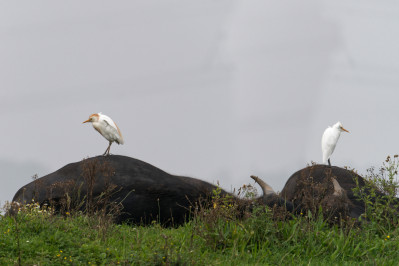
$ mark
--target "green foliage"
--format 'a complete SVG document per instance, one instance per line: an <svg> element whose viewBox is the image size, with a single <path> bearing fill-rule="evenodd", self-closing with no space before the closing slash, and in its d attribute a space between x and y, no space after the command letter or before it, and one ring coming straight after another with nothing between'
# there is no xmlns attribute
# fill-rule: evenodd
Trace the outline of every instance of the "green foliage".
<svg viewBox="0 0 399 266"><path fill-rule="evenodd" d="M398 214L399 206L399 202L397 198L399 185L397 178L399 164L398 155L395 155L392 159L389 155L377 173L373 167L368 170L368 175L365 177L366 181L365 185L362 187L359 186L359 181L355 179L358 185L354 190L354 195L358 198L364 201L365 212L363 216L362 216L364 224L363 226L371 226L371 229L376 229L376 233L380 235L384 235L389 231L397 227L399 223L399 218Z"/></svg>
<svg viewBox="0 0 399 266"><path fill-rule="evenodd" d="M348 265L370 264L385 265L396 265L399 258L399 234L396 203L397 183L396 179L398 162L395 157L386 161L381 171L377 174L371 171L366 187L355 190L359 198L365 201L366 213L360 221L353 220L332 224L323 217L321 210L315 215L309 211L298 216L287 216L283 219L270 208L253 204L250 212L244 208L231 196L223 196L221 189L216 189L212 196L212 203L208 206L200 206L191 221L178 228L163 228L157 223L147 226L115 225L100 212L90 214L79 212L56 214L49 208L42 209L34 203L21 207L15 216L0 216L0 265L26 264L31 265L203 265L245 265L250 264L267 265L271 264L286 265L296 264L327 265L343 264ZM242 194L249 204L256 193L243 190Z"/></svg>
<svg viewBox="0 0 399 266"><path fill-rule="evenodd" d="M33 204L33 208L26 208L14 217L1 217L0 222L0 265L17 264L20 256L22 264L67 265L109 265L128 264L151 265L186 265L197 264L201 265L230 264L309 264L374 263L378 264L395 263L399 258L397 251L399 247L398 240L399 232L397 228L392 228L383 235L375 234L379 229L370 230L372 223L365 228L352 225L347 227L331 226L320 217L314 217L309 213L305 215L285 221L273 219L272 211L267 208L256 207L249 218L243 219L225 217L225 208L215 208L210 211L221 210L221 215L212 223L208 220L196 219L176 229L163 228L157 223L147 227L109 224L105 230L97 217L91 217L83 215L64 216L43 214Z"/></svg>
<svg viewBox="0 0 399 266"><path fill-rule="evenodd" d="M147 227L135 227L128 225L109 224L104 229L104 222L100 221L98 216L89 216L81 214L63 216L57 215L45 215L35 204L23 207L15 217L8 216L0 217L0 265L6 265L19 264L19 258L22 264L67 265L91 265L145 264L152 265L190 263L190 258L195 259L185 247L189 247L191 242L189 227L178 230L161 228L158 224ZM182 249L189 257L180 255Z"/></svg>

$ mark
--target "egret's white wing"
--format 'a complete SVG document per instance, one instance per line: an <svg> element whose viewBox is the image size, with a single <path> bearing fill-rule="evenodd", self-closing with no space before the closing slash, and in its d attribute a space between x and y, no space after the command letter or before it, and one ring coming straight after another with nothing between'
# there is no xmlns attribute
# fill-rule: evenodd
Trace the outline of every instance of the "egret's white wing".
<svg viewBox="0 0 399 266"><path fill-rule="evenodd" d="M334 151L338 140L340 135L339 131L334 129L330 127L326 129L322 137L322 147L323 159L323 163L326 163L329 158Z"/></svg>
<svg viewBox="0 0 399 266"><path fill-rule="evenodd" d="M116 125L113 120L109 117L105 115L101 114L100 116L100 120L102 120L106 122L106 123L117 131L118 131L118 129Z"/></svg>
<svg viewBox="0 0 399 266"><path fill-rule="evenodd" d="M107 131L107 134L112 138L119 144L123 144L124 142L122 135L119 128L118 127L112 119L106 115L100 114L100 120L101 120L106 124L105 131Z"/></svg>

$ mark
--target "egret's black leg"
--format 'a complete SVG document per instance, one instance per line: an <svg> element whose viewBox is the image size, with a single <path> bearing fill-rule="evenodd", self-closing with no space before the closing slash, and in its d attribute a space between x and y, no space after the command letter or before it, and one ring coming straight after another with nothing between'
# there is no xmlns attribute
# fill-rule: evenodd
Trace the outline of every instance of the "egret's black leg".
<svg viewBox="0 0 399 266"><path fill-rule="evenodd" d="M330 159L328 159L328 163L331 168L331 166Z"/></svg>
<svg viewBox="0 0 399 266"><path fill-rule="evenodd" d="M112 142L109 143L108 151L107 155L110 155L110 148L112 144Z"/></svg>
<svg viewBox="0 0 399 266"><path fill-rule="evenodd" d="M110 149L112 142L109 142L109 145L103 155L103 156L108 155L109 155Z"/></svg>
<svg viewBox="0 0 399 266"><path fill-rule="evenodd" d="M112 144L112 142L110 142L107 150L107 155L111 154L110 153L110 148Z"/></svg>

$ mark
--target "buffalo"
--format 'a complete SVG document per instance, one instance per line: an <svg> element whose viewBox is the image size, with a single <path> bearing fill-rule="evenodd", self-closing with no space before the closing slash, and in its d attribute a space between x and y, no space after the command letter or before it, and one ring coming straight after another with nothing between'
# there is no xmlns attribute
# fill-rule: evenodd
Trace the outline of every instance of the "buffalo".
<svg viewBox="0 0 399 266"><path fill-rule="evenodd" d="M52 173L37 179L19 189L13 198L13 202L24 204L29 203L33 200L43 205L47 204L65 212L72 208L94 212L100 209L116 210L116 222L126 222L138 224L147 224L156 221L166 226L181 225L191 217L193 210L203 203L209 202L217 186L198 179L182 176L171 175L148 163L129 157L117 155L109 155L84 159L80 162L71 163ZM356 185L355 177L361 187L365 184L363 178L350 171L341 168L322 165L315 165L303 169L293 174L289 179L280 194L275 193L269 185L258 177L250 176L262 187L263 195L253 200L247 200L239 198L223 190L219 189L220 196L229 196L245 208L251 209L254 204L282 207L291 213L299 213L308 207L321 205L325 208L344 216L357 217L364 212L364 203L355 197L352 190Z"/></svg>
<svg viewBox="0 0 399 266"><path fill-rule="evenodd" d="M370 198L371 202L375 202L376 198L383 199L385 194L361 176L353 171L334 166L322 165L311 165L296 172L290 176L280 194L275 193L271 187L264 189L270 198L277 198L281 201L289 202L295 213L305 213L308 209L314 213L319 211L320 207L324 214L334 219L341 218L357 218L366 212L366 204L360 196L361 193L371 196L371 190L374 190L374 198ZM362 192L355 193L356 189Z"/></svg>
<svg viewBox="0 0 399 266"><path fill-rule="evenodd" d="M189 218L191 210L200 199L204 200L210 197L216 186L194 178L171 175L148 163L129 157L117 155L101 156L85 159L80 162L71 163L52 173L37 179L19 189L13 198L13 202L25 204L36 200L40 205L47 204L53 206L58 210L62 209L67 210L74 206L87 211L95 211L102 208L121 207L116 218L116 222L128 222L138 224L148 224L155 221L167 226L172 225L180 225ZM221 196L228 195L225 191L221 190Z"/></svg>

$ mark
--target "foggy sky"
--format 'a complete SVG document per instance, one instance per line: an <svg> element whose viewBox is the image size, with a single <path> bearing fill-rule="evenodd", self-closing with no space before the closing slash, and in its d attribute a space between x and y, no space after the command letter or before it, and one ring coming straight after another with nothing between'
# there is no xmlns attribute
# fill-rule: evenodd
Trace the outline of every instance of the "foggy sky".
<svg viewBox="0 0 399 266"><path fill-rule="evenodd" d="M152 1L71 1L60 3L49 1L0 1L0 114L3 137L0 152L1 179L0 203L11 199L19 187L29 182L34 174L42 176L70 163L103 153L109 143L89 125L81 124L91 113L102 112L114 119L123 133L125 145L113 145L110 152L143 160L173 174L191 176L213 183L217 181L227 190L251 182L249 175L259 175L277 190L281 190L289 176L312 161L321 163L321 135L326 127L340 120L351 133L342 135L331 160L334 165L355 167L362 174L371 166L380 166L387 155L397 154L399 77L399 37L396 33L399 25L399 5L394 1L322 1L318 0L296 1L182 1L174 0Z"/></svg>

